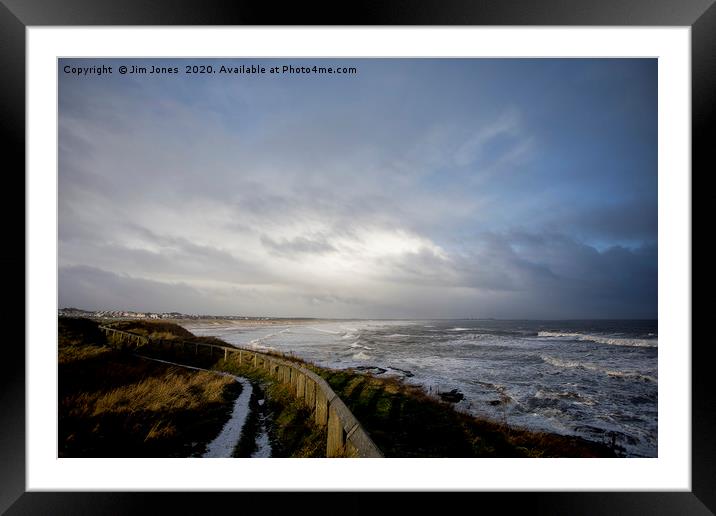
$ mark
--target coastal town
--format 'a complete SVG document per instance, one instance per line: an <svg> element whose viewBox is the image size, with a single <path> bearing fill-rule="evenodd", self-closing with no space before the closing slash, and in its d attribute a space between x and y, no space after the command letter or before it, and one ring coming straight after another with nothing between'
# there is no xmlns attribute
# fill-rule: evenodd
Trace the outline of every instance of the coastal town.
<svg viewBox="0 0 716 516"><path fill-rule="evenodd" d="M85 310L72 307L67 308L62 308L58 310L58 316L63 317L79 317L97 319L129 319L152 320L162 320L193 319L200 320L213 319L228 320L265 321L272 318L266 317L260 317L229 315L208 315L186 314L175 312L142 312L118 310Z"/></svg>

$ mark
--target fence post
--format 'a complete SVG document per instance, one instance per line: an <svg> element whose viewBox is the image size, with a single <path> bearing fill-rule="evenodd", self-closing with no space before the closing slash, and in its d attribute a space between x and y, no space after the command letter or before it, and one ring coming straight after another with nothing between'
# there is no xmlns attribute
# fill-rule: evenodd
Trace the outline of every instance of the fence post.
<svg viewBox="0 0 716 516"><path fill-rule="evenodd" d="M329 404L328 408L327 431L327 457L339 457L343 456L345 443L344 440L344 431L342 422L335 408Z"/></svg>

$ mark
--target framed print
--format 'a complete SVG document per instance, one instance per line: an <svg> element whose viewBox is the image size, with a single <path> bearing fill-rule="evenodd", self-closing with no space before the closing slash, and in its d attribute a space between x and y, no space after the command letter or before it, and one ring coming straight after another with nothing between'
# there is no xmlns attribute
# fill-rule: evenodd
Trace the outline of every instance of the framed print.
<svg viewBox="0 0 716 516"><path fill-rule="evenodd" d="M7 190L26 192L24 254L7 254L6 268L25 270L25 349L11 348L3 398L3 506L9 513L146 511L149 499L184 512L201 507L209 492L220 492L224 502L259 508L266 491L308 492L275 503L350 503L365 509L380 502L375 491L406 491L417 495L406 507L421 503L421 490L495 497L509 509L524 503L548 513L710 513L715 507L713 426L704 344L692 339L691 264L691 171L709 166L713 126L716 9L707 0L668 8L629 4L531 7L516 1L493 6L426 3L419 9L358 6L351 20L328 11L271 13L238 5L217 9L186 4L145 7L76 2L10 2L2 6L6 155L17 157L26 174ZM8 233L21 232L10 203L6 203Z"/></svg>

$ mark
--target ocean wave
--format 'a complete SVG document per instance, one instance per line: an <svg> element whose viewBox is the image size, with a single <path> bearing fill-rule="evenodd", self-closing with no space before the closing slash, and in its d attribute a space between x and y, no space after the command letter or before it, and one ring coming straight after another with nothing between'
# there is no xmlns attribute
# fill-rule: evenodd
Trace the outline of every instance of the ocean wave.
<svg viewBox="0 0 716 516"><path fill-rule="evenodd" d="M284 329L277 332L271 333L261 336L249 341L248 344L249 346L258 348L260 347L268 349L274 349L267 346L263 345L263 342L284 333L289 333L290 329Z"/></svg>
<svg viewBox="0 0 716 516"><path fill-rule="evenodd" d="M594 406L596 403L591 397L583 395L577 392L568 390L554 391L542 389L538 389L535 394L535 398L542 399L567 400L573 403L576 403L581 405Z"/></svg>
<svg viewBox="0 0 716 516"><path fill-rule="evenodd" d="M327 330L323 329L314 327L307 327L308 329L323 333L335 335L342 335L343 333L344 332L338 331Z"/></svg>
<svg viewBox="0 0 716 516"><path fill-rule="evenodd" d="M375 348L373 348L360 344L358 343L360 342L355 342L350 345L351 348L360 348L368 350L371 350Z"/></svg>
<svg viewBox="0 0 716 516"><path fill-rule="evenodd" d="M455 328L448 329L447 331L456 331L454 332L463 331L470 331L474 329L470 328L455 327Z"/></svg>
<svg viewBox="0 0 716 516"><path fill-rule="evenodd" d="M600 335L579 333L565 332L541 331L537 335L538 337L559 338L566 338L583 341L590 341L604 344L631 347L658 347L658 339L643 339L618 337L607 335Z"/></svg>
<svg viewBox="0 0 716 516"><path fill-rule="evenodd" d="M355 338L357 333L358 333L358 329L356 328L351 328L345 327L347 328L342 328L343 332L341 339L350 339ZM340 334L340 332L336 332L336 334Z"/></svg>
<svg viewBox="0 0 716 516"><path fill-rule="evenodd" d="M547 355L540 355L540 357L544 362L556 367L567 368L576 368L593 369L597 368L591 364L583 362L570 360L564 360L554 357Z"/></svg>
<svg viewBox="0 0 716 516"><path fill-rule="evenodd" d="M366 360L371 358L370 355L369 355L362 351L360 351L352 356L353 359L358 360Z"/></svg>
<svg viewBox="0 0 716 516"><path fill-rule="evenodd" d="M658 382L657 378L649 375L645 375L640 373L627 371L607 371L607 375L611 377L620 378L627 378L656 383Z"/></svg>
<svg viewBox="0 0 716 516"><path fill-rule="evenodd" d="M257 339L249 342L247 347L260 351L277 351L277 348L263 344L261 344L261 339Z"/></svg>
<svg viewBox="0 0 716 516"><path fill-rule="evenodd" d="M547 355L539 355L544 362L556 367L563 368L573 368L589 370L601 373L614 378L624 378L657 383L657 378L634 371L622 371L605 368L592 363L573 360L564 360Z"/></svg>

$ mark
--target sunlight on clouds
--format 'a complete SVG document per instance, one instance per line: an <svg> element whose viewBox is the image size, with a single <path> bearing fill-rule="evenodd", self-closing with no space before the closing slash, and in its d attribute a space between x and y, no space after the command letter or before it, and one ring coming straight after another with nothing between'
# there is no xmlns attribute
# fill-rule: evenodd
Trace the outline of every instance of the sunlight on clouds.
<svg viewBox="0 0 716 516"><path fill-rule="evenodd" d="M426 249L441 257L445 256L443 250L424 237L401 230L395 230L393 231L380 229L374 230L365 230L358 234L358 239L351 242L346 242L345 245L349 250L356 251L358 255L370 259L378 260L382 258L411 253L416 253ZM355 247L351 249L351 243L355 243Z"/></svg>
<svg viewBox="0 0 716 516"><path fill-rule="evenodd" d="M331 240L333 250L318 254L295 254L285 260L302 272L318 282L329 280L345 284L359 283L365 279L387 276L394 261L415 254L427 251L441 259L448 259L445 251L426 238L400 229L369 229L365 228L348 237L338 237Z"/></svg>

